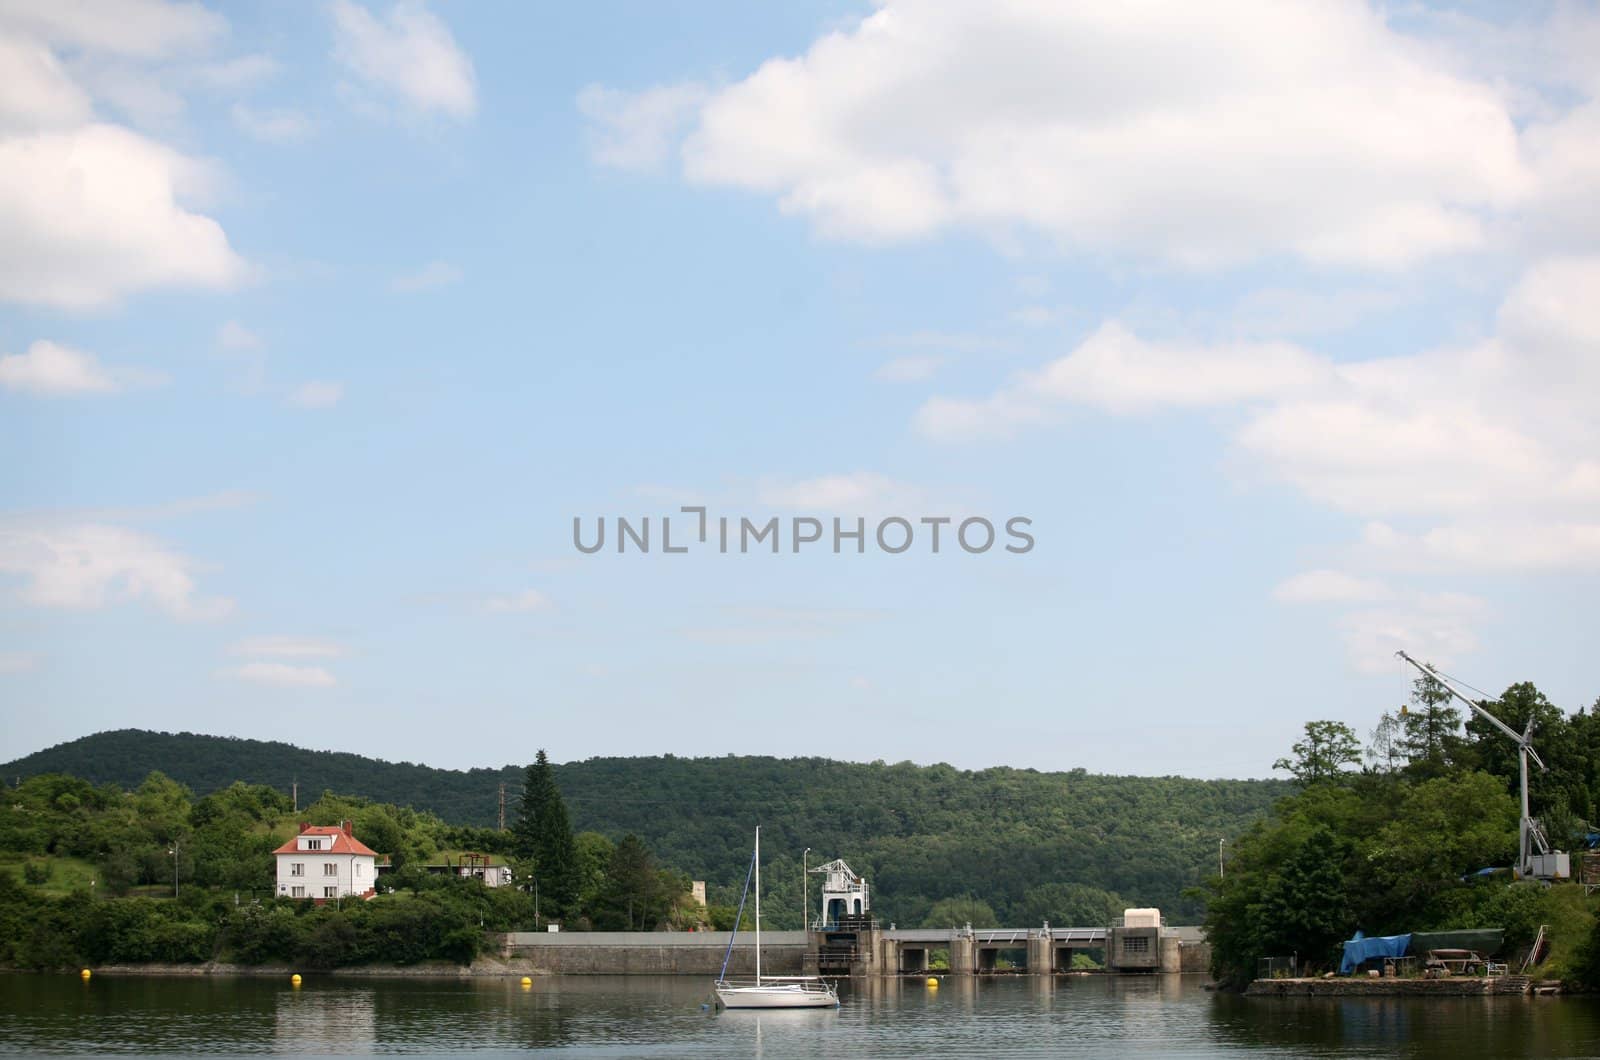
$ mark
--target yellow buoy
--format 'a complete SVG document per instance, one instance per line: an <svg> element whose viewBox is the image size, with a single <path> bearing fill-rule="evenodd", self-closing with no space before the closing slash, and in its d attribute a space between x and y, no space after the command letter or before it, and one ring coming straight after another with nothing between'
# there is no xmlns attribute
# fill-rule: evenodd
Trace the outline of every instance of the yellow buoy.
<svg viewBox="0 0 1600 1060"><path fill-rule="evenodd" d="M532 986L532 982L531 977L523 976L520 981L520 985L525 988L528 988Z"/></svg>
<svg viewBox="0 0 1600 1060"><path fill-rule="evenodd" d="M302 984L302 978L300 974L296 973L291 975L290 980L291 984L297 987Z"/></svg>
<svg viewBox="0 0 1600 1060"><path fill-rule="evenodd" d="M939 985L939 980L933 976L926 979L926 986L937 988Z"/></svg>
<svg viewBox="0 0 1600 1060"><path fill-rule="evenodd" d="M90 979L92 974L91 969L85 968L80 971L80 978L86 981Z"/></svg>

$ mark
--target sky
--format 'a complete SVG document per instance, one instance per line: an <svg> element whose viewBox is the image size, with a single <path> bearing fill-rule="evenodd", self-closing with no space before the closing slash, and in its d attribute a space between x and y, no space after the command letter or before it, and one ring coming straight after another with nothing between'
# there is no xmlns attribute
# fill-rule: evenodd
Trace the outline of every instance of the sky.
<svg viewBox="0 0 1600 1060"><path fill-rule="evenodd" d="M1491 692L1529 680L1569 712L1600 698L1594 606L1600 568L1600 6L1271 1L1222 4L852 3L237 3L0 1L0 760L106 729L130 727L263 738L454 768L593 756L762 754L1199 776L1267 776L1309 719L1343 720L1362 734L1410 693L1401 648Z"/></svg>

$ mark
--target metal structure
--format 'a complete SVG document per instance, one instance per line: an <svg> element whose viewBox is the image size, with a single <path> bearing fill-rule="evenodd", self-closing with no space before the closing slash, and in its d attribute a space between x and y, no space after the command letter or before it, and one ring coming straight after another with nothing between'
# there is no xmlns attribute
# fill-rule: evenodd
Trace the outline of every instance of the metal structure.
<svg viewBox="0 0 1600 1060"><path fill-rule="evenodd" d="M1456 689L1451 681L1429 664L1420 663L1402 650L1396 655L1437 683L1449 693L1516 743L1519 751L1520 781L1520 808L1518 873L1525 878L1551 879L1570 875L1570 862L1565 852L1553 851L1538 820L1530 816L1528 765L1530 757L1542 772L1548 769L1530 743L1536 721L1531 715L1524 732L1520 734L1475 702L1469 699Z"/></svg>

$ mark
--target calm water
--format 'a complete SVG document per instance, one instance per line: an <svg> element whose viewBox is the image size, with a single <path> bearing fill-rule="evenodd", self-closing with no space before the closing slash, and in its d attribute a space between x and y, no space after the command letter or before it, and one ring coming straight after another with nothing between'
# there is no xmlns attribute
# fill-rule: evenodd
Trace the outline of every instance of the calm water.
<svg viewBox="0 0 1600 1060"><path fill-rule="evenodd" d="M579 1057L923 1057L932 1055L1262 1057L1600 1057L1600 1002L1593 999L1253 1000L1205 992L1196 980L1176 977L950 980L934 991L915 981L875 983L844 992L840 1011L707 1012L708 983L665 977L538 979L530 990L511 980L341 980L312 977L299 990L275 979L143 978L0 975L0 1051L11 1053L137 1057L253 1054L442 1056L470 1052L488 1058L544 1050Z"/></svg>

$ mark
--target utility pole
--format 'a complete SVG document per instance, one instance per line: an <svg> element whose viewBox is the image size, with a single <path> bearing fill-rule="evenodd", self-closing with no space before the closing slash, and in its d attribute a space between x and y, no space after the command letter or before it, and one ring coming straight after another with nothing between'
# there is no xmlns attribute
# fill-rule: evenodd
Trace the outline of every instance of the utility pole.
<svg viewBox="0 0 1600 1060"><path fill-rule="evenodd" d="M174 858L174 898L178 898L179 880L179 860L180 844L178 840L174 839L172 846L168 851Z"/></svg>
<svg viewBox="0 0 1600 1060"><path fill-rule="evenodd" d="M499 784L498 795L498 829L503 832L506 828L505 810L506 808L506 786L503 781Z"/></svg>
<svg viewBox="0 0 1600 1060"><path fill-rule="evenodd" d="M1224 869L1223 850L1225 840L1219 836L1219 878L1223 878L1225 875Z"/></svg>
<svg viewBox="0 0 1600 1060"><path fill-rule="evenodd" d="M296 776L292 783L292 790L293 812L298 814L298 782Z"/></svg>

